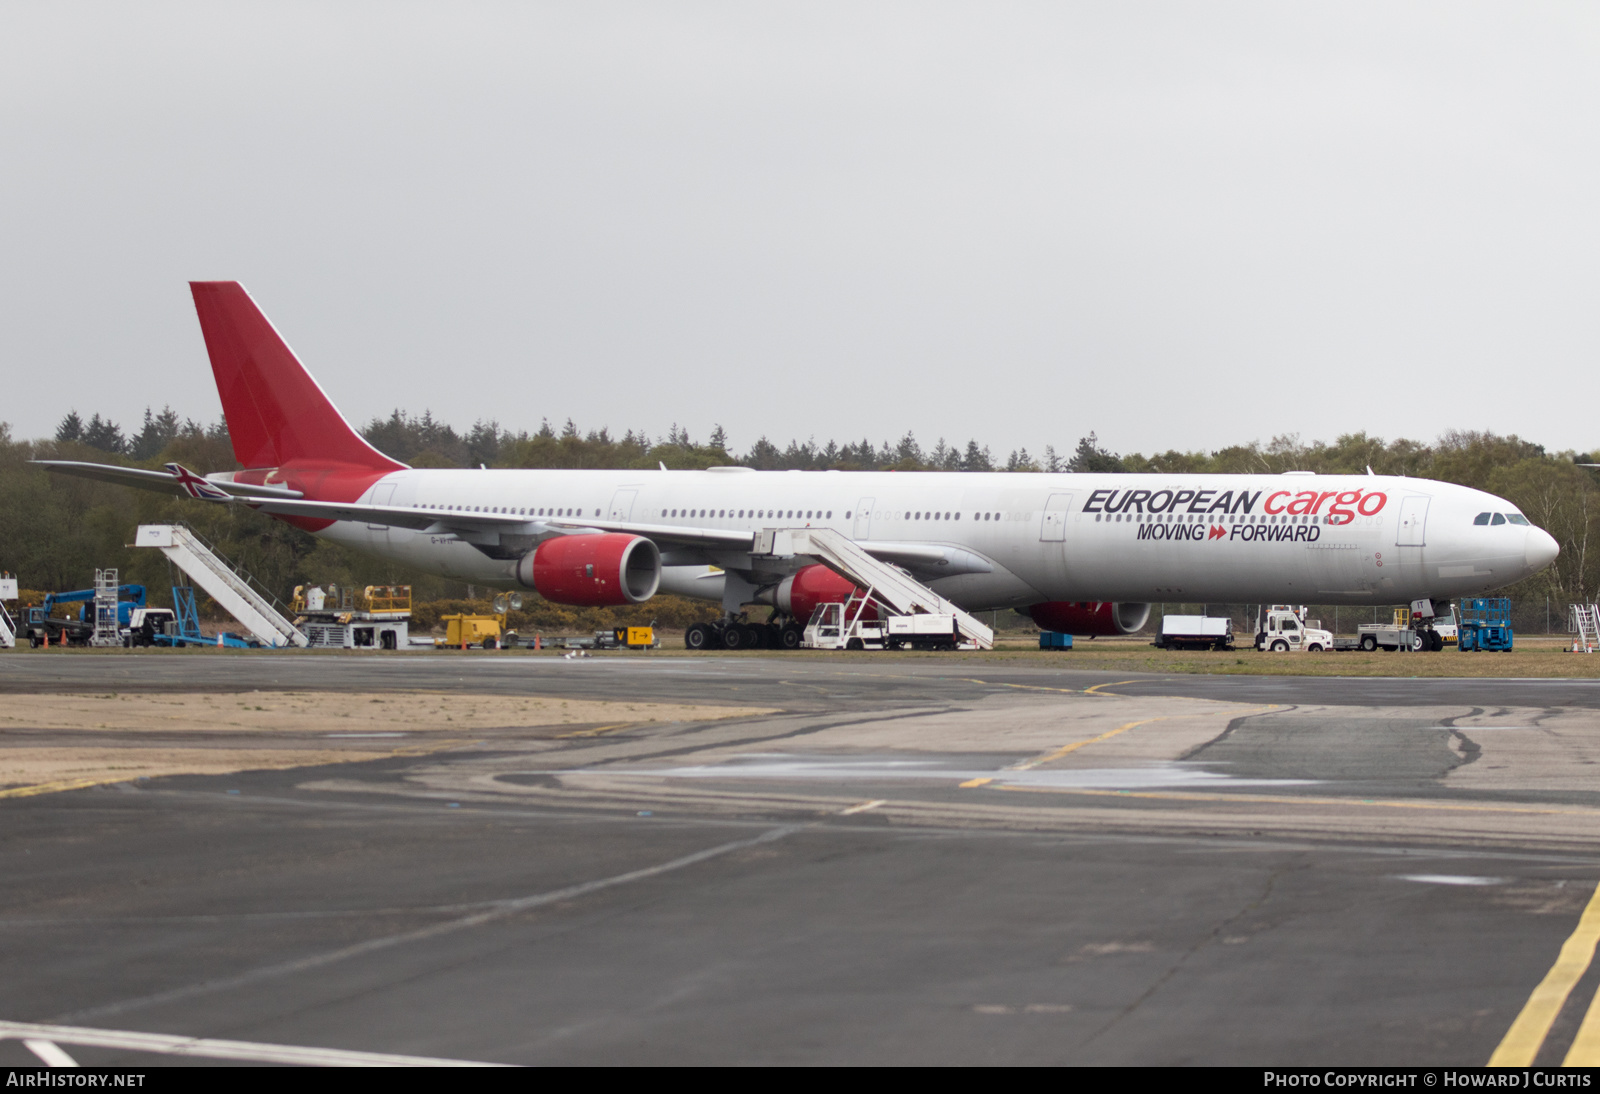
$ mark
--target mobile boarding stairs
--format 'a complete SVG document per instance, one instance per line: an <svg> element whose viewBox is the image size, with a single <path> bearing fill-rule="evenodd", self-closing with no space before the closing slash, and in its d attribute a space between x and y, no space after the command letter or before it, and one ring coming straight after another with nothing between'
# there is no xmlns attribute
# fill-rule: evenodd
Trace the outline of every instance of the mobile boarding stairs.
<svg viewBox="0 0 1600 1094"><path fill-rule="evenodd" d="M841 533L827 528L769 529L755 533L751 555L771 558L810 557L867 591L866 596L881 603L892 613L900 615L941 614L953 616L960 636L980 649L992 649L995 640L992 629L895 566L877 559Z"/></svg>
<svg viewBox="0 0 1600 1094"><path fill-rule="evenodd" d="M251 586L249 577L233 568L187 526L180 525L141 525L137 531L135 546L158 549L265 647L307 647L308 639L274 604L268 595Z"/></svg>

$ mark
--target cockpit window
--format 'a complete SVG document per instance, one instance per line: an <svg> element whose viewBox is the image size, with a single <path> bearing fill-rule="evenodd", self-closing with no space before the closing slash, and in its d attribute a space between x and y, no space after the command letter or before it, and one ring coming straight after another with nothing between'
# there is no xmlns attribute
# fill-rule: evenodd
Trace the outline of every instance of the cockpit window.
<svg viewBox="0 0 1600 1094"><path fill-rule="evenodd" d="M1489 524L1491 515L1488 511L1477 515L1474 519L1474 525L1479 526L1484 526Z"/></svg>
<svg viewBox="0 0 1600 1094"><path fill-rule="evenodd" d="M1491 524L1495 526L1506 524L1506 518L1501 513L1494 513L1492 519Z"/></svg>
<svg viewBox="0 0 1600 1094"><path fill-rule="evenodd" d="M1525 516L1517 513L1511 513L1506 515L1509 522L1518 525L1529 525L1530 523Z"/></svg>

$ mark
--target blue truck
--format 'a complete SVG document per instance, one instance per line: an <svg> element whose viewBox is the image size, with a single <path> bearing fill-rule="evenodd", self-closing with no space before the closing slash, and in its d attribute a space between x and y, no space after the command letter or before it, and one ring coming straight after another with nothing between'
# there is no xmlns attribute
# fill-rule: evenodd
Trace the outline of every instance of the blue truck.
<svg viewBox="0 0 1600 1094"><path fill-rule="evenodd" d="M88 644L94 633L93 604L96 590L88 589L48 594L41 605L25 608L23 628L34 648L47 644L84 646ZM135 610L145 608L146 590L143 585L125 584L118 587L118 628L126 628ZM59 616L51 615L52 609L72 603L80 604L75 618L65 613Z"/></svg>

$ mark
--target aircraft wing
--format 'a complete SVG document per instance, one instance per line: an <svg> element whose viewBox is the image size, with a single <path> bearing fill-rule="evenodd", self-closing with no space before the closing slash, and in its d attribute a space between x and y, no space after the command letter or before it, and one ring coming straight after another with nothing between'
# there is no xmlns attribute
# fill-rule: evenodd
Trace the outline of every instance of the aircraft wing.
<svg viewBox="0 0 1600 1094"><path fill-rule="evenodd" d="M753 533L746 531L698 528L678 526L572 518L546 519L547 525L565 530L597 529L602 531L629 533L650 539L659 545L664 544L675 546L749 550L753 542Z"/></svg>
<svg viewBox="0 0 1600 1094"><path fill-rule="evenodd" d="M563 519L546 522L553 527L565 529L594 529L640 535L661 545L729 550L749 550L753 543L753 533L745 531L597 520ZM865 541L857 545L876 558L917 571L941 576L992 571L992 566L985 560L966 550L934 544Z"/></svg>
<svg viewBox="0 0 1600 1094"><path fill-rule="evenodd" d="M476 512L454 512L411 507L288 499L237 498L233 500L268 514L294 516L407 528L418 531L443 534L459 531L502 531L540 523L525 516Z"/></svg>

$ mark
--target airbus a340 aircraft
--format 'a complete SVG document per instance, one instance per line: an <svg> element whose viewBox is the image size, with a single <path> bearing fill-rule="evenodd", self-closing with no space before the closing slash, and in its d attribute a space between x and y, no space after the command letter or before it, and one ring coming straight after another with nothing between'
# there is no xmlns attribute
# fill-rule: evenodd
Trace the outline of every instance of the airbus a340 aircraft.
<svg viewBox="0 0 1600 1094"><path fill-rule="evenodd" d="M690 630L690 645L794 645L815 604L845 599L857 584L812 555L774 550L765 529L827 529L966 611L1019 608L1047 629L1083 635L1131 633L1145 626L1151 601L1382 604L1483 594L1537 572L1555 560L1559 546L1507 501L1477 490L1435 481L1383 476L949 473L763 472L733 466L700 471L447 470L410 468L378 452L348 424L239 283L195 282L191 287L237 460L246 469L199 476L174 463L165 472L63 461L42 461L50 470L255 508L337 542L444 576L489 586L531 588L555 603L589 606L637 604L663 590L721 602L726 623ZM756 627L736 622L740 608L751 603L770 603L787 626Z"/></svg>

